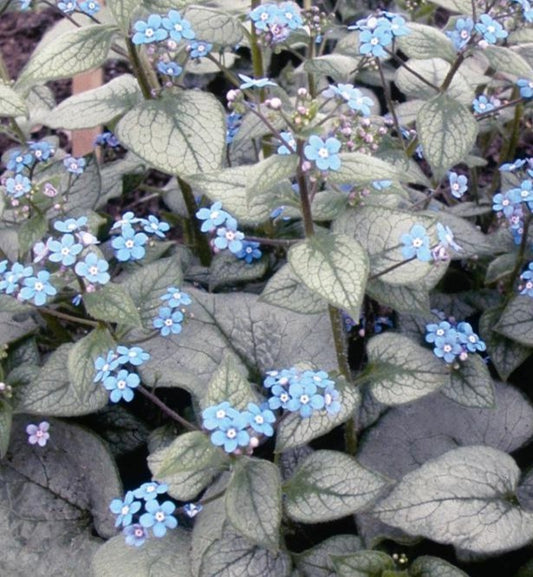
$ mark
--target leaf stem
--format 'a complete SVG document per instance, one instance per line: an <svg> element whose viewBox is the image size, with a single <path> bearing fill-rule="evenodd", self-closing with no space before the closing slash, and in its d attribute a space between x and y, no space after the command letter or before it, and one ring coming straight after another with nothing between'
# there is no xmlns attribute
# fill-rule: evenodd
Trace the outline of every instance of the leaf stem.
<svg viewBox="0 0 533 577"><path fill-rule="evenodd" d="M38 312L42 314L52 316L64 320L96 328L100 326L99 322L84 318L75 316L65 313L46 307L35 307Z"/></svg>
<svg viewBox="0 0 533 577"><path fill-rule="evenodd" d="M198 430L198 428L175 412L162 401L154 394L144 387L145 386L140 385L137 390L142 394L153 402L157 406L168 416L182 425L186 429L190 431L194 431Z"/></svg>
<svg viewBox="0 0 533 577"><path fill-rule="evenodd" d="M198 251L201 263L204 266L209 266L211 262L211 250L206 236L201 231L198 225L198 221L196 215L198 208L191 186L177 175L177 181L182 193L185 204L189 215L191 226L193 230L193 234Z"/></svg>
<svg viewBox="0 0 533 577"><path fill-rule="evenodd" d="M157 87L152 87L142 64L139 53L135 44L128 37L125 40L131 64L134 70L137 81L141 89L144 98L148 100L153 98L152 93L152 89Z"/></svg>

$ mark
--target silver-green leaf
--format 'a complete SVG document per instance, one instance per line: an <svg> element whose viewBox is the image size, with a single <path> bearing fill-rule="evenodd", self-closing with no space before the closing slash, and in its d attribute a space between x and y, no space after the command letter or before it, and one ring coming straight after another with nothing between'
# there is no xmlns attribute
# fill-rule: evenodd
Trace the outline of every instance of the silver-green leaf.
<svg viewBox="0 0 533 577"><path fill-rule="evenodd" d="M8 84L1 80L0 81L0 115L4 117L14 117L21 116L28 117L28 110L26 104L19 94Z"/></svg>
<svg viewBox="0 0 533 577"><path fill-rule="evenodd" d="M120 323L127 326L140 327L142 324L138 309L132 299L123 287L117 284L110 283L92 293L85 293L83 296L83 301L88 314L98 320L116 323Z"/></svg>
<svg viewBox="0 0 533 577"><path fill-rule="evenodd" d="M451 371L450 378L445 384L441 391L444 395L461 404L468 407L475 407L484 408L493 407L495 402L493 381L488 368L481 357L476 354L470 354L466 361L461 362L459 368Z"/></svg>
<svg viewBox="0 0 533 577"><path fill-rule="evenodd" d="M518 295L511 300L504 310L499 321L495 327L496 331L512 340L527 346L533 347L533 309L531 296L523 295Z"/></svg>
<svg viewBox="0 0 533 577"><path fill-rule="evenodd" d="M209 383L205 397L201 400L201 406L204 408L216 405L226 401L230 403L235 409L242 410L246 409L248 403L255 401L255 396L250 385L239 366L234 356L228 354L223 359Z"/></svg>

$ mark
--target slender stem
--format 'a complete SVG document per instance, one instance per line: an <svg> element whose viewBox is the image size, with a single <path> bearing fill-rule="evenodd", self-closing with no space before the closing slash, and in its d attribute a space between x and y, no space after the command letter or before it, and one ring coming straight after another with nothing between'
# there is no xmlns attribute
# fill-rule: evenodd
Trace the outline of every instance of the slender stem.
<svg viewBox="0 0 533 577"><path fill-rule="evenodd" d="M168 416L182 425L186 429L190 431L195 431L199 429L175 412L162 401L154 394L144 387L140 385L137 390L142 394L149 399L156 405Z"/></svg>
<svg viewBox="0 0 533 577"><path fill-rule="evenodd" d="M445 92L449 87L455 75L462 63L464 59L464 52L460 52L451 67L440 88L440 92Z"/></svg>
<svg viewBox="0 0 533 577"><path fill-rule="evenodd" d="M64 313L47 307L36 307L36 310L42 314L56 317L60 319L84 325L90 326L95 328L101 325L98 322Z"/></svg>
<svg viewBox="0 0 533 577"><path fill-rule="evenodd" d="M252 63L254 76L257 78L262 78L265 76L263 63L263 59L261 49L259 45L258 38L255 28L252 24L251 31L250 45L251 49ZM261 5L261 0L251 0L251 8L252 10Z"/></svg>
<svg viewBox="0 0 533 577"><path fill-rule="evenodd" d="M177 178L178 184L181 190L183 197L189 216L195 241L201 262L203 266L209 266L211 262L211 250L207 238L200 230L196 216L196 212L199 210L191 188L189 184L178 176Z"/></svg>
<svg viewBox="0 0 533 577"><path fill-rule="evenodd" d="M139 54L135 45L129 38L125 39L131 64L134 70L136 78L145 99L151 99L152 97L152 87L143 67Z"/></svg>
<svg viewBox="0 0 533 577"><path fill-rule="evenodd" d="M298 183L301 207L304 224L305 235L309 238L314 235L314 225L310 201L305 173L302 169L302 165L304 160L304 156L303 152L304 148L304 141L298 139L297 146L297 152L299 156L299 159L297 171L297 179Z"/></svg>
<svg viewBox="0 0 533 577"><path fill-rule="evenodd" d="M397 263L386 269L368 277L368 281L374 280L394 270L414 260L416 260L416 256L410 258L403 261Z"/></svg>
<svg viewBox="0 0 533 577"><path fill-rule="evenodd" d="M391 113L395 127L403 149L406 153L406 145L402 136L400 123L393 104L390 91L390 87L388 83L385 78L382 65L380 59L376 58L378 69L384 92L388 107Z"/></svg>
<svg viewBox="0 0 533 577"><path fill-rule="evenodd" d="M509 278L507 285L507 300L509 300L511 296L514 296L513 288L516 280L520 274L525 258L525 254L529 241L528 236L529 228L532 218L531 212L529 212L524 219L524 223L521 241L514 268Z"/></svg>

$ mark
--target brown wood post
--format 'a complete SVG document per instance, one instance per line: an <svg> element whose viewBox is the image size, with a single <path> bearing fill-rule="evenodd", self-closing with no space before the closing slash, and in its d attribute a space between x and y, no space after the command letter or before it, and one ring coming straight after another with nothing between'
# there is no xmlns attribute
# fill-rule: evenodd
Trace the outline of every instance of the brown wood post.
<svg viewBox="0 0 533 577"><path fill-rule="evenodd" d="M72 136L72 154L76 157L80 157L93 151L95 138L101 131L101 127L73 131ZM91 89L101 86L103 81L103 72L101 68L78 75L73 78L72 89L73 94L78 94Z"/></svg>

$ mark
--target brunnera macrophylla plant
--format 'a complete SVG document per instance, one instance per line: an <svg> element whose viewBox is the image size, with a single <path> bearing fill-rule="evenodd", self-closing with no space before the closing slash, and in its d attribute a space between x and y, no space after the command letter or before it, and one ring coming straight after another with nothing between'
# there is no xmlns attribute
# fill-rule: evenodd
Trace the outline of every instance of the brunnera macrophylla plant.
<svg viewBox="0 0 533 577"><path fill-rule="evenodd" d="M533 412L525 379L533 345L533 152L527 139L533 95L533 9L528 1L408 0L370 11L366 2L106 1L46 3L64 15L44 37L17 78L11 79L0 61L1 130L11 143L3 152L0 180L0 443L2 487L3 568L8 572L103 577L117 574L210 577L221 575L306 576L398 575L459 577L482 561L525 548L533 541L530 462L511 456L533 438ZM129 71L57 104L47 83L100 67L119 58ZM100 126L94 152L76 158L63 133ZM1 1L2 11L42 9L30 0ZM420 553L433 543L452 546L446 559Z"/></svg>

